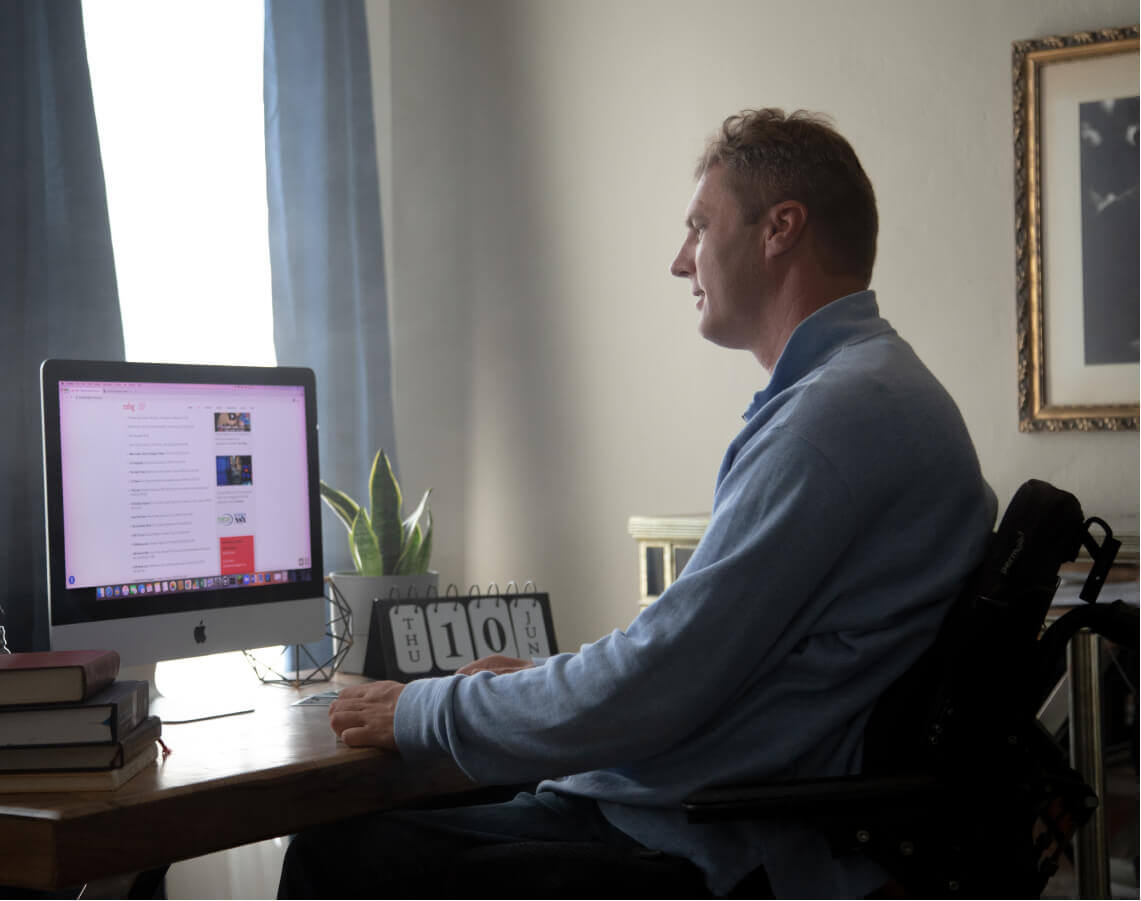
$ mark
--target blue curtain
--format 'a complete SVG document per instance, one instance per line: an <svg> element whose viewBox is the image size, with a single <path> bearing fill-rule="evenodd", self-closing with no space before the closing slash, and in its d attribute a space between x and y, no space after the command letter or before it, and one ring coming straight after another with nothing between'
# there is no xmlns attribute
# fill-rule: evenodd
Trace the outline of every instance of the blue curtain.
<svg viewBox="0 0 1141 901"><path fill-rule="evenodd" d="M312 3L266 0L264 97L265 101L267 173L275 344L279 365L309 365L317 375L320 426L320 466L323 480L366 504L368 470L376 450L382 447L395 459L387 305L369 58L363 0L329 0ZM326 570L352 569L344 527L327 510L323 522Z"/></svg>
<svg viewBox="0 0 1141 901"><path fill-rule="evenodd" d="M79 0L5 0L0 7L0 303L4 307L0 346L0 419L4 424L0 446L0 511L0 603L6 610L8 640L12 650L42 650L48 648L43 489L41 454L38 369L46 357L123 359L124 347L104 186Z"/></svg>

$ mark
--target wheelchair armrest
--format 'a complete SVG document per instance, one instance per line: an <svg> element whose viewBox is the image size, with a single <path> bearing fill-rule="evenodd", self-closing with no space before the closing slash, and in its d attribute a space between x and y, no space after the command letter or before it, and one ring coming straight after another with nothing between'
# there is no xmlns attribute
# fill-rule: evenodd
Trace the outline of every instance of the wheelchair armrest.
<svg viewBox="0 0 1141 901"><path fill-rule="evenodd" d="M850 776L781 782L732 785L709 788L695 793L681 802L690 822L706 822L777 817L802 819L823 816L867 816L869 810L922 811L946 798L949 792L948 787L928 773L906 773L887 776Z"/></svg>

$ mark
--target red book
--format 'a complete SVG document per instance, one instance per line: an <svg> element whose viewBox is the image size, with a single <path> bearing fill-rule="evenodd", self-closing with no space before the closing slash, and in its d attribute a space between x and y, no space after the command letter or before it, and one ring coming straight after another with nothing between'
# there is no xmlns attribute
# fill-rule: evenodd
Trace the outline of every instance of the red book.
<svg viewBox="0 0 1141 901"><path fill-rule="evenodd" d="M17 653L0 655L0 706L78 702L86 699L112 683L118 674L120 662L119 653L109 650L70 650L64 651Z"/></svg>

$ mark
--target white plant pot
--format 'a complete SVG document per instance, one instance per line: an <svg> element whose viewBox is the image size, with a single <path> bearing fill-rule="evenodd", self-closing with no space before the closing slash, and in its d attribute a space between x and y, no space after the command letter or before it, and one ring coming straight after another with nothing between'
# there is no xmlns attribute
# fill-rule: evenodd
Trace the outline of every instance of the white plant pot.
<svg viewBox="0 0 1141 901"><path fill-rule="evenodd" d="M350 628L352 643L339 668L342 673L361 674L364 666L373 601L394 598L424 598L438 588L438 572L431 572L415 575L367 577L351 572L333 572L330 577L350 608L351 619Z"/></svg>

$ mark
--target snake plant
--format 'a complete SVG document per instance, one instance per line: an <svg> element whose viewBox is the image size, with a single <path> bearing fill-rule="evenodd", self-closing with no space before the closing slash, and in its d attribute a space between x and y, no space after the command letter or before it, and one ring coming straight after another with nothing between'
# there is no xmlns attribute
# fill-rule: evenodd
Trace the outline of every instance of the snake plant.
<svg viewBox="0 0 1141 901"><path fill-rule="evenodd" d="M387 456L382 448L374 459L369 480L369 500L371 513L347 495L322 481L320 485L321 497L347 526L352 559L360 576L411 575L427 572L432 545L432 518L427 503L431 490L426 491L415 511L407 519L402 519L403 496Z"/></svg>

